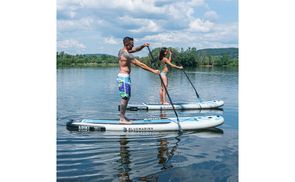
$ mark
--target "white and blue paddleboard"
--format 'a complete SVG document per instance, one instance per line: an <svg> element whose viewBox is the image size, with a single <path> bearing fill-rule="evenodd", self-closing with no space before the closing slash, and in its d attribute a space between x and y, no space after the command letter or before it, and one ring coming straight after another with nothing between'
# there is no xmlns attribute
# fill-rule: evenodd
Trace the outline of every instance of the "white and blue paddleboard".
<svg viewBox="0 0 295 182"><path fill-rule="evenodd" d="M211 128L216 127L224 123L224 118L221 116L198 116L194 117L179 117L179 121L177 121L177 118L152 118L137 120L132 120L132 124L120 124L118 119L84 119L80 121L71 121L67 123L67 130L86 131L112 131L135 132L140 132L145 131L143 132L160 131L172 131L183 130L194 130Z"/></svg>
<svg viewBox="0 0 295 182"><path fill-rule="evenodd" d="M220 100L212 100L210 101L204 101L189 103L173 103L174 108L178 110L183 110L202 109L211 109L218 108L224 105L224 101ZM173 108L171 104L164 105L162 104L153 104L144 103L140 104L128 104L127 109L128 110L134 111L141 110L172 110ZM117 108L120 109L120 107Z"/></svg>

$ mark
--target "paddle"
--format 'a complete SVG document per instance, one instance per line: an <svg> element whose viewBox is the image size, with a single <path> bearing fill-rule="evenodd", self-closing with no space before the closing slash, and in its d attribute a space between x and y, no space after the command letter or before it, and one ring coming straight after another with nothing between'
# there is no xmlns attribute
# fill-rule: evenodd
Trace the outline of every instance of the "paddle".
<svg viewBox="0 0 295 182"><path fill-rule="evenodd" d="M162 84L163 85L168 97L173 109L177 119L177 123L179 128L179 131L182 132L181 125L180 127L178 115L175 108L171 98L165 85L160 74L159 75L160 79ZM149 52L152 58L152 62L155 63L156 61L154 58L150 49L148 45L147 47Z"/></svg>
<svg viewBox="0 0 295 182"><path fill-rule="evenodd" d="M196 89L188 76L184 69L182 69L183 72L190 83L194 90L199 101L201 101L200 97ZM173 56L172 54L173 58L175 58L174 53Z"/></svg>
<svg viewBox="0 0 295 182"><path fill-rule="evenodd" d="M182 70L183 72L189 81L195 92L197 97L199 100L200 102L201 100L197 91L193 84L189 78L187 74L184 70L183 68Z"/></svg>

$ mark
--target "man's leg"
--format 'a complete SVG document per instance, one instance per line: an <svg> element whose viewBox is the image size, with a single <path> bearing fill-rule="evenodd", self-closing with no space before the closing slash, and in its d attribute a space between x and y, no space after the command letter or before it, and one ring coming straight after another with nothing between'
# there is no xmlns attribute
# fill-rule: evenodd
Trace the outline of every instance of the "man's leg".
<svg viewBox="0 0 295 182"><path fill-rule="evenodd" d="M125 114L128 102L130 98L131 94L131 82L130 77L124 77L119 79L118 78L119 86L119 90L121 98L120 107L120 123L126 124L130 124L131 122L125 116Z"/></svg>
<svg viewBox="0 0 295 182"><path fill-rule="evenodd" d="M121 99L120 108L120 123L128 124L132 124L131 123L125 116L125 114L127 106L129 99L125 98L123 98Z"/></svg>

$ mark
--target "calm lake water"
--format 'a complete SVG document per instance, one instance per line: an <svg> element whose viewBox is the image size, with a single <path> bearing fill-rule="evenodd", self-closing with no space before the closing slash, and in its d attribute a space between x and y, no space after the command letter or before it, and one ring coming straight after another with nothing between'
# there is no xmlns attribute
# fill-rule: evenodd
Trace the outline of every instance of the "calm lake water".
<svg viewBox="0 0 295 182"><path fill-rule="evenodd" d="M102 118L119 118L118 105L120 101L116 81L116 77L118 73L118 68L71 68L57 69L57 181L191 181L238 181L238 73L237 69L205 68L199 68L186 71L194 84L202 100L222 99L225 103L223 110L187 111L178 111L178 116L213 115L222 115L225 120L224 124L215 129L200 131L186 131L181 134L174 132L130 133L106 132L79 132L67 131L65 124L71 119L79 120L85 118L97 119ZM159 93L160 81L158 76L138 68L132 68L131 78L132 82L132 96L129 103L135 104L144 102L153 103L159 103ZM197 100L196 94L183 73L178 70L173 70L169 75L169 92L174 102L192 102ZM174 111L127 111L127 118L141 118L165 116L175 118Z"/></svg>

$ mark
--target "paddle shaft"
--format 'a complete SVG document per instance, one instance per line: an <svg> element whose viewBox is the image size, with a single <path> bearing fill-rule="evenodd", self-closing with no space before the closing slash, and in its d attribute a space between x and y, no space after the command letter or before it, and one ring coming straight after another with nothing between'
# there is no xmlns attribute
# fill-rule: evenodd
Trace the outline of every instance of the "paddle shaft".
<svg viewBox="0 0 295 182"><path fill-rule="evenodd" d="M194 90L198 99L200 99L199 95L196 89L193 84L189 78L187 74L184 70L183 68L182 70L183 72L187 78Z"/></svg>
<svg viewBox="0 0 295 182"><path fill-rule="evenodd" d="M179 129L182 130L180 125L179 122L178 114L177 113L171 98L166 87L160 74L159 73L159 77L164 88L166 92L168 97L173 109L177 119L178 123ZM148 45L147 47L149 52L152 58L153 62L155 62L155 60L149 47Z"/></svg>
<svg viewBox="0 0 295 182"><path fill-rule="evenodd" d="M188 76L184 69L182 69L183 72L190 83L194 90L198 99L200 99L200 97L196 89ZM173 56L175 59L174 55Z"/></svg>

